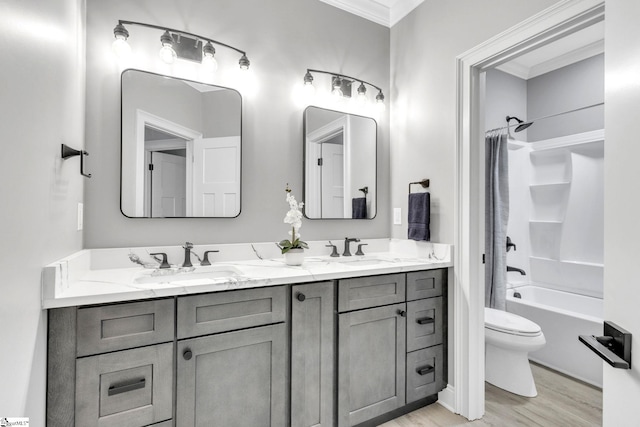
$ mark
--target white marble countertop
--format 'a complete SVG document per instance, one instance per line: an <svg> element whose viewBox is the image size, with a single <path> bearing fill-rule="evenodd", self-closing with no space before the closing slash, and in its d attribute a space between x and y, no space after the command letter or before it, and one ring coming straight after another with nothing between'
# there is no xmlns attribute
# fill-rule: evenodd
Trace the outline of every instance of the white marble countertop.
<svg viewBox="0 0 640 427"><path fill-rule="evenodd" d="M220 291L299 283L450 267L453 266L451 245L395 239L366 239L359 243L366 243L366 255L334 258L329 256L328 241L308 242L310 247L301 266L287 266L274 243L211 245L195 245L192 251L201 256L207 250L219 250L219 253L210 254L211 266L199 266L196 257L191 258L195 268L186 269L177 267L167 270L144 268L129 261L129 254L134 252L143 262L153 263L148 253L167 252L170 264L181 264L184 256L184 249L179 246L168 247L93 249L80 251L44 267L42 278L42 305L44 309ZM343 251L342 242L333 241L339 252ZM357 244L352 244L352 254Z"/></svg>

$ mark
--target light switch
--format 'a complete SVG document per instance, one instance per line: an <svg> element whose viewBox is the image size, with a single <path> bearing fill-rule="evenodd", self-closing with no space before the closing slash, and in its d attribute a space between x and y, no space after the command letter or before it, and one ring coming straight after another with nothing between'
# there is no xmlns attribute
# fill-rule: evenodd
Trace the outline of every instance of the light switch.
<svg viewBox="0 0 640 427"><path fill-rule="evenodd" d="M393 220L393 224L396 225L401 225L402 223L401 216L402 216L401 212L401 208L394 208L393 213L394 211Z"/></svg>

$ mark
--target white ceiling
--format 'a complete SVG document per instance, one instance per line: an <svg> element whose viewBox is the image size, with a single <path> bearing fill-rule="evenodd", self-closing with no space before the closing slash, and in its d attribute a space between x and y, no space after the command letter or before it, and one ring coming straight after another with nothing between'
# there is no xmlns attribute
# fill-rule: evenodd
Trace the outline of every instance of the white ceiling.
<svg viewBox="0 0 640 427"><path fill-rule="evenodd" d="M367 19L390 28L425 0L320 0L326 3Z"/></svg>
<svg viewBox="0 0 640 427"><path fill-rule="evenodd" d="M552 71L599 54L604 52L604 21L602 21L572 34L519 57L495 68L526 80Z"/></svg>

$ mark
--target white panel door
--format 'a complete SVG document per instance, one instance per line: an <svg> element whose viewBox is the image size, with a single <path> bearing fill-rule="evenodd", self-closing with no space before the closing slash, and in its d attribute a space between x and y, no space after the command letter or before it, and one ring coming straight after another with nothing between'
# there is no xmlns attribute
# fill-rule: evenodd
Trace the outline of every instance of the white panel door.
<svg viewBox="0 0 640 427"><path fill-rule="evenodd" d="M235 137L203 138L194 140L193 195L193 216L218 217L236 217L240 211L240 136Z"/></svg>
<svg viewBox="0 0 640 427"><path fill-rule="evenodd" d="M322 146L322 218L344 218L344 154L343 145L339 144L325 143Z"/></svg>
<svg viewBox="0 0 640 427"><path fill-rule="evenodd" d="M180 156L158 152L152 152L151 157L153 168L151 172L151 205L152 209L151 214L152 217L184 217L186 212L186 158Z"/></svg>

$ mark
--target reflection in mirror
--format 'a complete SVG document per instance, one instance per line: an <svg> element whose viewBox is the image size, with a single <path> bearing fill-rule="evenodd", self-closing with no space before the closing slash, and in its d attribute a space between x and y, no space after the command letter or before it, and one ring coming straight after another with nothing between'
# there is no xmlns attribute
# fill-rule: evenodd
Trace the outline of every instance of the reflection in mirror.
<svg viewBox="0 0 640 427"><path fill-rule="evenodd" d="M304 119L305 185L304 205L305 217L312 219L370 219L376 216L376 189L377 123L371 118L314 107L308 107L305 111Z"/></svg>
<svg viewBox="0 0 640 427"><path fill-rule="evenodd" d="M241 188L241 98L239 93L232 89L189 81L131 69L122 72L122 112L121 211L127 217L236 217L240 214Z"/></svg>

